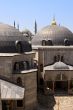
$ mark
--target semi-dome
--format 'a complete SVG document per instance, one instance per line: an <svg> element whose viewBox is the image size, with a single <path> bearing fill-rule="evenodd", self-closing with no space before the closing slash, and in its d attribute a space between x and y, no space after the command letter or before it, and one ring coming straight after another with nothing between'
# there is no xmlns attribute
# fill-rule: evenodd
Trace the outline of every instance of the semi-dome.
<svg viewBox="0 0 73 110"><path fill-rule="evenodd" d="M6 24L0 23L0 53L5 53L3 52L7 53L11 53L18 52L17 47L18 49L17 44L19 46L20 44L20 49L21 47L23 52L31 51L31 45L27 42L23 36L23 34L17 29L12 26Z"/></svg>
<svg viewBox="0 0 73 110"><path fill-rule="evenodd" d="M69 44L72 45L73 45L73 34L68 28L58 25L57 24L55 20L53 20L51 25L45 27L34 36L33 35L32 44L35 45L42 45L42 41L48 42L45 44L47 44L50 45L48 44L55 45L66 45L66 42L69 46Z"/></svg>
<svg viewBox="0 0 73 110"><path fill-rule="evenodd" d="M33 35L31 31L27 29L22 30L21 32L27 41L31 41Z"/></svg>
<svg viewBox="0 0 73 110"><path fill-rule="evenodd" d="M58 62L57 62L53 65L54 69L69 69L68 65L67 65L64 63L60 61Z"/></svg>
<svg viewBox="0 0 73 110"><path fill-rule="evenodd" d="M24 29L23 31L22 29L22 34L25 34L23 35L27 34L29 36L33 36L32 32L30 30L26 29Z"/></svg>

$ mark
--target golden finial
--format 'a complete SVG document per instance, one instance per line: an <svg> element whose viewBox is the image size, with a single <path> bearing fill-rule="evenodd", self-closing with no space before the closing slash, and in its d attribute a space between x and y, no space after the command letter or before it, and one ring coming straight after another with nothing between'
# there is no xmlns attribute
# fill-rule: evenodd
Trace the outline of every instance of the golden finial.
<svg viewBox="0 0 73 110"><path fill-rule="evenodd" d="M57 25L56 21L55 20L55 16L54 16L52 21L51 24L52 25Z"/></svg>

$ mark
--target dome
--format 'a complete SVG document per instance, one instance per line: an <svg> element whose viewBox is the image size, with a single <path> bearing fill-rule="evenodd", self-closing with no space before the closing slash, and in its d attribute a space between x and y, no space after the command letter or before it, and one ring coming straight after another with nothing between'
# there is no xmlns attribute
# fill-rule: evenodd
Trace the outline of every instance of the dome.
<svg viewBox="0 0 73 110"><path fill-rule="evenodd" d="M32 36L33 35L30 30L26 29L22 31L22 34L25 35L26 34L28 36Z"/></svg>
<svg viewBox="0 0 73 110"><path fill-rule="evenodd" d="M13 26L10 26L7 24L0 23L0 38L1 40L4 40L4 38L6 38L6 40L9 40L9 37L11 37L11 36L14 37L14 36L18 36L19 37L19 36L22 36L22 34L19 31L18 29L16 29ZM3 38L3 39L2 39ZM8 39L7 38L8 38ZM13 38L12 39L13 39Z"/></svg>
<svg viewBox="0 0 73 110"><path fill-rule="evenodd" d="M54 69L69 69L69 66L64 63L60 61L58 62L56 62L53 66Z"/></svg>
<svg viewBox="0 0 73 110"><path fill-rule="evenodd" d="M59 62L55 62L53 65L49 65L44 67L44 70L73 70L73 67L64 63L60 61Z"/></svg>
<svg viewBox="0 0 73 110"><path fill-rule="evenodd" d="M3 52L8 53L13 53L17 52L16 46L17 44L17 42L21 44L19 45L22 45L22 50L25 51L31 51L31 47L29 43L27 42L23 36L23 34L17 29L12 26L6 24L0 23L0 53L5 53ZM27 50L26 48L27 46Z"/></svg>
<svg viewBox="0 0 73 110"><path fill-rule="evenodd" d="M51 41L52 43L50 44L55 45L65 45L65 40L66 42L69 41L70 45L73 45L73 34L68 28L58 25L57 24L55 20L53 20L51 25L45 27L34 36L32 40L32 44L35 45L42 45L42 41L44 40L47 41Z"/></svg>

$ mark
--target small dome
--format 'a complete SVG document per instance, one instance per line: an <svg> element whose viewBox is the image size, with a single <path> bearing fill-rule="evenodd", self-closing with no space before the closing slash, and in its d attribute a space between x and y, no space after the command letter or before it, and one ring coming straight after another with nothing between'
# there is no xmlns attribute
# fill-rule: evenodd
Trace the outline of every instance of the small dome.
<svg viewBox="0 0 73 110"><path fill-rule="evenodd" d="M69 42L71 46L72 44L73 46L73 34L68 28L58 25L57 24L55 20L53 20L51 25L45 27L34 36L32 40L32 44L35 45L42 45L42 40L49 41L47 40L51 40L53 45L65 45L65 42L64 42L66 38Z"/></svg>
<svg viewBox="0 0 73 110"><path fill-rule="evenodd" d="M30 30L26 29L22 31L23 36L24 35L27 34L28 36L32 36L33 35Z"/></svg>
<svg viewBox="0 0 73 110"><path fill-rule="evenodd" d="M58 62L57 62L53 65L54 69L69 69L68 65L67 65L64 63L60 61Z"/></svg>
<svg viewBox="0 0 73 110"><path fill-rule="evenodd" d="M3 52L8 53L13 53L17 52L17 51L16 47L17 49L16 44L17 46L16 41L20 42L20 45L22 45L22 49L24 52L27 51L31 51L31 47L29 43L27 42L23 36L23 34L17 29L12 26L6 24L0 23L0 53L5 53Z"/></svg>

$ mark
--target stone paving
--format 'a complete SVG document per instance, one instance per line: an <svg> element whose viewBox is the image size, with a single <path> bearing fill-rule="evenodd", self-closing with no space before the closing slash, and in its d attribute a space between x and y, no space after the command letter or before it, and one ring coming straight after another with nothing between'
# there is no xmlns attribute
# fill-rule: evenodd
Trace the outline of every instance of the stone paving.
<svg viewBox="0 0 73 110"><path fill-rule="evenodd" d="M55 95L49 95L47 96L43 95L45 96L39 95L39 99L38 104L39 102L38 106L38 110L73 110L73 96L65 95L57 95L53 96Z"/></svg>

